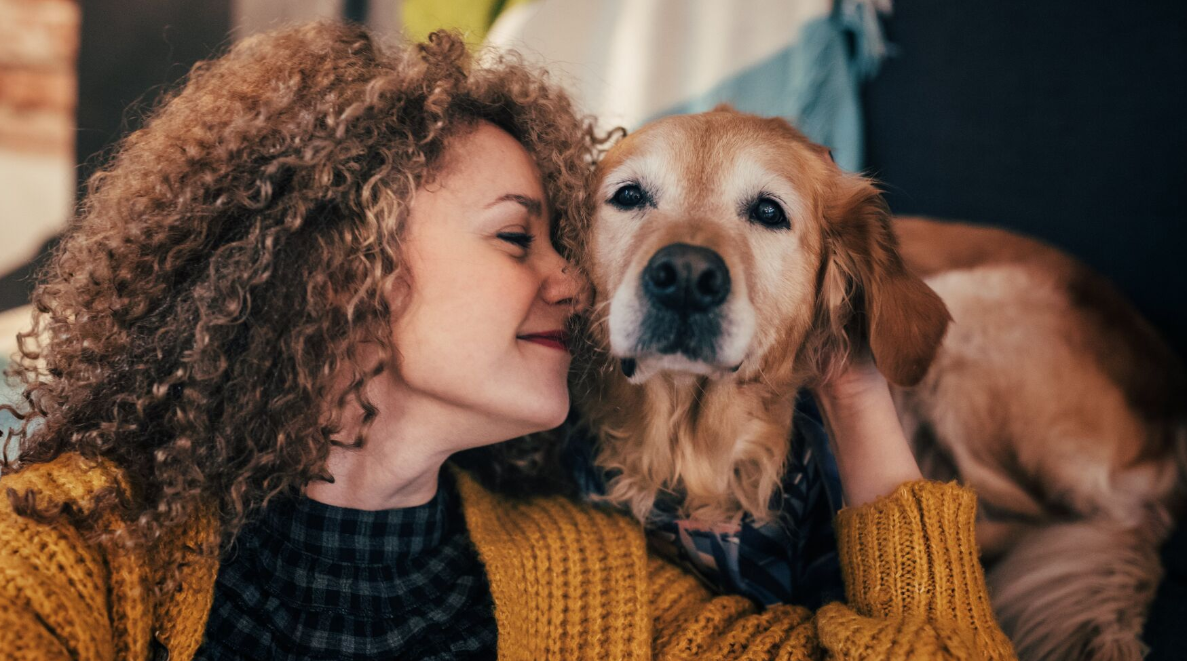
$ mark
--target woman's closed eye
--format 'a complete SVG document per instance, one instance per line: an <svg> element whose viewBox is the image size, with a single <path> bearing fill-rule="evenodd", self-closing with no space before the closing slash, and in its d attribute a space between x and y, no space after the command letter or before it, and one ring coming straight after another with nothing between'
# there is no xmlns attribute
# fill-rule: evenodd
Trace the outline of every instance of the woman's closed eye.
<svg viewBox="0 0 1187 661"><path fill-rule="evenodd" d="M529 248L535 239L533 234L525 232L502 232L496 235L501 240L511 243L525 249Z"/></svg>

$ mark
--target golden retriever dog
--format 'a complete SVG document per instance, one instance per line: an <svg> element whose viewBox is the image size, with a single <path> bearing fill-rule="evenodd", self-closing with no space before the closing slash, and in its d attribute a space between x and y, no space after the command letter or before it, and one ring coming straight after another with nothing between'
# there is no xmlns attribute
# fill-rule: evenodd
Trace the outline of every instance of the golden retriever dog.
<svg viewBox="0 0 1187 661"><path fill-rule="evenodd" d="M680 495L685 516L701 520L772 519L771 507L792 443L792 413L797 392L835 373L854 352L869 352L894 389L895 402L927 477L960 480L978 491L982 516L978 533L998 617L1025 659L1139 658L1141 625L1160 573L1156 549L1183 494L1175 452L1182 452L1182 381L1171 352L1112 289L1058 251L1004 232L921 220L892 220L880 192L869 179L841 171L823 149L782 120L747 115L724 107L705 114L669 117L650 124L618 142L598 165L595 211L582 254L597 295L588 326L590 347L575 381L576 402L597 438L596 462L611 476L605 496L645 522L660 493Z"/></svg>

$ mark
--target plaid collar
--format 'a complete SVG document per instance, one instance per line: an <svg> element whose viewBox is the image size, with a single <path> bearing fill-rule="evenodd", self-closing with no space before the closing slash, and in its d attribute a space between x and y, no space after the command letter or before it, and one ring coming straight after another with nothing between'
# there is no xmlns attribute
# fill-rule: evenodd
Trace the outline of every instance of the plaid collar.
<svg viewBox="0 0 1187 661"><path fill-rule="evenodd" d="M419 506L396 509L369 511L344 508L325 504L306 497L280 502L268 508L260 521L263 534L283 540L295 550L327 562L357 565L403 563L423 553L437 548L451 529L450 513L452 488L443 484L429 502ZM442 471L441 481L449 480L448 471Z"/></svg>
<svg viewBox="0 0 1187 661"><path fill-rule="evenodd" d="M426 608L423 600L449 590L446 586L464 575L481 571L467 552L468 539L458 509L452 501L455 489L448 471L442 471L438 492L428 503L415 507L375 511L357 510L331 506L304 497L276 503L267 509L251 541L257 580L262 579L266 591L292 606L303 610L377 617L389 617Z"/></svg>

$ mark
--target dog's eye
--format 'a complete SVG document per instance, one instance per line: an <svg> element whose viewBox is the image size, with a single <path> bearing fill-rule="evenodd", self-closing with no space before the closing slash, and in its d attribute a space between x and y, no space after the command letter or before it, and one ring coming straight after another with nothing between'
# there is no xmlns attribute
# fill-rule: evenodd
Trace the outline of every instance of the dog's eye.
<svg viewBox="0 0 1187 661"><path fill-rule="evenodd" d="M764 197L758 199L751 207L749 213L749 218L753 221L772 228L789 228L790 224L783 210L779 204L769 198Z"/></svg>
<svg viewBox="0 0 1187 661"><path fill-rule="evenodd" d="M638 208L648 201L646 194L640 186L636 184L628 184L619 188L610 199L610 203L619 208L625 210Z"/></svg>

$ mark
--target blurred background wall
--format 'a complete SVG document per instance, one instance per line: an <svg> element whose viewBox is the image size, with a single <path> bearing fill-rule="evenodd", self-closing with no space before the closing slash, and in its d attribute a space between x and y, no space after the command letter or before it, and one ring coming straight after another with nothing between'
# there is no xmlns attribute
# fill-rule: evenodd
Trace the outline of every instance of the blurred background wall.
<svg viewBox="0 0 1187 661"><path fill-rule="evenodd" d="M0 233L0 313L26 304L31 290L31 273L67 222L91 174L105 162L117 140L139 126L162 92L174 88L195 63L225 50L236 39L286 23L323 18L363 20L385 34L398 34L400 2L377 3L339 0L0 0ZM0 315L0 332L7 341L10 328L24 320Z"/></svg>
<svg viewBox="0 0 1187 661"><path fill-rule="evenodd" d="M1187 236L1187 1L1137 0L1128 2L1055 0L975 2L903 0L883 23L896 52L864 89L867 168L887 184L888 202L896 212L976 221L1024 231L1065 249L1112 279L1183 355L1187 350L1187 260L1183 255Z"/></svg>
<svg viewBox="0 0 1187 661"><path fill-rule="evenodd" d="M1183 121L1187 70L1187 4L1176 0L1063 0L956 3L939 0L901 0L879 18L890 52L860 89L858 153L851 161L884 181L894 211L971 220L1023 230L1068 250L1112 278L1182 353L1187 347L1187 282L1179 252L1187 236L1181 199L1187 180L1187 122ZM330 16L366 22L383 34L397 35L403 27L420 36L437 24L463 27L478 41L493 30L498 38L540 55L541 44L514 40L532 32L505 19L523 5L556 6L564 3L495 0L0 0L0 275L0 312L27 302L31 264L68 220L77 192L119 137L139 126L144 111L199 60L224 50L233 40L290 21ZM773 41L765 32L801 30L801 22L771 18L788 6L830 5L829 1L728 3L732 29L754 23L750 41L743 30L732 43L710 36L718 49L672 74L672 65L632 53L621 36L631 27L653 22L652 42L709 34L724 20L692 21L693 11L667 21L646 15L651 2L580 2L590 16L586 31L613 35L615 42L593 43L587 58L615 56L653 86L675 75L688 77L739 55L731 52ZM773 92L748 109L786 115L787 82L760 71ZM694 111L738 91L727 86L662 110ZM554 62L553 69L588 70L593 68L571 59ZM860 30L841 35L855 52ZM651 117L623 114L628 128ZM593 83L614 86L622 76L606 77ZM613 117L615 108L602 104L592 109ZM0 332L10 328L0 313ZM531 17L544 8L518 12Z"/></svg>

